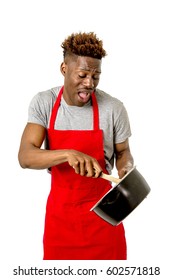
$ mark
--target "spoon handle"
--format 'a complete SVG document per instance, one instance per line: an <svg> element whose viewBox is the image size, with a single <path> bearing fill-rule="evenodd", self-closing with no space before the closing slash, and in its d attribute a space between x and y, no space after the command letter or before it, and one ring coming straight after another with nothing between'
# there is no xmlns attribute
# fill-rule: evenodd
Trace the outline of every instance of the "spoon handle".
<svg viewBox="0 0 173 280"><path fill-rule="evenodd" d="M121 180L121 179L113 177L113 176L106 174L102 172L100 176L100 178L102 178L111 182L118 184Z"/></svg>

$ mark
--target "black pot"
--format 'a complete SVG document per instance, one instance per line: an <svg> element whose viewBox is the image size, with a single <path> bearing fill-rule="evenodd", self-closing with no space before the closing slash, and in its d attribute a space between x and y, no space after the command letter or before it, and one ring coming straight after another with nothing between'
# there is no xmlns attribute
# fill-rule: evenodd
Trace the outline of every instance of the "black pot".
<svg viewBox="0 0 173 280"><path fill-rule="evenodd" d="M109 223L115 226L122 222L146 197L149 193L151 189L148 184L144 178L135 167L129 172L125 175L119 183L108 192L92 207L91 211L94 211L96 214Z"/></svg>

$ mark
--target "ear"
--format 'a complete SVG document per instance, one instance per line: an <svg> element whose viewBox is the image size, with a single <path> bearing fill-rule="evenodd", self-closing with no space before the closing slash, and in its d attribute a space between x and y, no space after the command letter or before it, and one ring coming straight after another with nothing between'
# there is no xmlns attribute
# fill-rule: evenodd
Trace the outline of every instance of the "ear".
<svg viewBox="0 0 173 280"><path fill-rule="evenodd" d="M67 66L64 61L63 63L62 61L60 68L60 70L63 76L65 75Z"/></svg>

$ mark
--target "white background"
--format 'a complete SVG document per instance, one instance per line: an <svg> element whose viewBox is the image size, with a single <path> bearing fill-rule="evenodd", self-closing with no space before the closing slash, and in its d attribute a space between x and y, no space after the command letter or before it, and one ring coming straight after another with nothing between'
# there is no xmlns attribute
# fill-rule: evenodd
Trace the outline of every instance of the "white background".
<svg viewBox="0 0 173 280"><path fill-rule="evenodd" d="M168 264L172 255L172 215L173 211L172 192L172 121L173 117L171 97L173 90L173 14L172 1L137 0L127 1L95 1L91 0L83 1L75 0L71 1L39 0L32 1L12 0L0 1L0 90L1 150L0 175L0 255L6 269L22 263L35 265L42 260L42 240L46 199L50 188L50 175L45 171L24 170L19 167L17 156L21 135L27 120L27 112L30 100L38 92L62 84L63 80L59 68L62 58L62 50L60 46L63 40L73 32L84 31L88 32L94 31L103 42L108 55L103 61L100 88L123 101L128 111L132 130L130 144L137 168L143 175L151 187L151 192L146 200L124 221L128 247L128 261L136 265L164 266L164 273L170 269ZM167 264L165 268L165 259Z"/></svg>

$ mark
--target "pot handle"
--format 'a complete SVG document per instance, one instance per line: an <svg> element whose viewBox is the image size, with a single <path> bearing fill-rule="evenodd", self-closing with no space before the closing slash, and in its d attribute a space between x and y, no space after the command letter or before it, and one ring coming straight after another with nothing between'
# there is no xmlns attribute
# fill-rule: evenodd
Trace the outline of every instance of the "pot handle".
<svg viewBox="0 0 173 280"><path fill-rule="evenodd" d="M113 177L113 176L106 174L102 172L100 176L100 178L104 179L117 184L121 181L121 179Z"/></svg>

